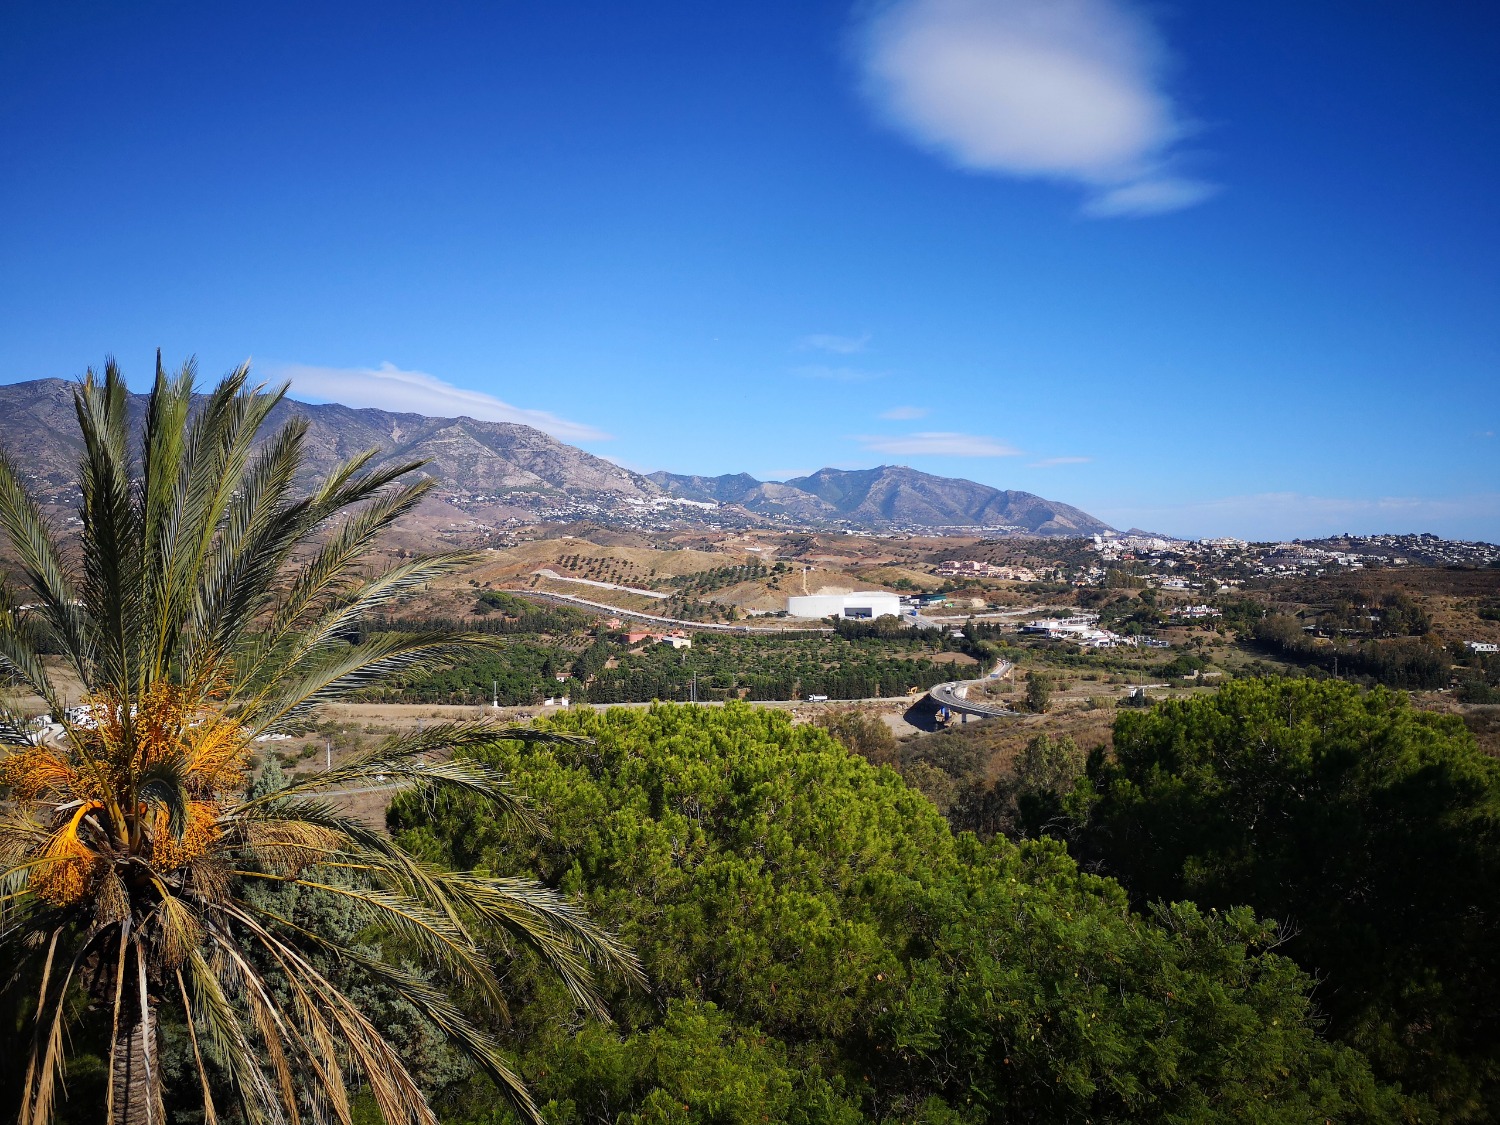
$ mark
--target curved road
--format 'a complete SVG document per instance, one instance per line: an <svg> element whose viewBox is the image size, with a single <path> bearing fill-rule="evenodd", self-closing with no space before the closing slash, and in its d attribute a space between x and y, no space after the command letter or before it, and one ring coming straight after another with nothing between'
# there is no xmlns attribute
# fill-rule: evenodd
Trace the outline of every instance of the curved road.
<svg viewBox="0 0 1500 1125"><path fill-rule="evenodd" d="M967 700L966 695L969 687L1001 678L1014 667L1010 662L1003 661L986 677L974 680L946 682L935 686L929 690L928 695L936 704L953 712L984 717L1000 717L1015 716L1021 713L999 705L975 703Z"/></svg>

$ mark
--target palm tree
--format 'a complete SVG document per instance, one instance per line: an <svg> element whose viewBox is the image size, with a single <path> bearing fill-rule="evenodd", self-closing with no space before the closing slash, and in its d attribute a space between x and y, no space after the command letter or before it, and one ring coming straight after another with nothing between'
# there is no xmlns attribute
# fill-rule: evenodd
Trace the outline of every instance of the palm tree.
<svg viewBox="0 0 1500 1125"><path fill-rule="evenodd" d="M246 797L252 740L292 727L322 703L401 670L452 657L485 637L436 633L358 635L363 616L469 561L457 553L414 559L376 572L360 562L380 533L415 505L432 482L405 480L421 463L372 467L375 450L353 457L305 495L296 491L306 423L293 420L262 441L257 435L285 391L247 387L248 365L227 376L210 395L194 396L192 363L170 378L159 359L137 447L130 442L127 389L113 361L74 390L81 437L82 542L67 549L23 486L14 463L0 455L0 523L29 606L0 596L0 666L62 721L61 736L40 739L15 705L0 705L0 783L10 788L0 819L0 988L28 990L29 1037L19 1122L42 1125L54 1117L70 1022L91 1010L109 1022L106 1120L112 1123L164 1123L161 1043L163 1014L185 1027L209 1125L219 1120L213 1092L237 1100L246 1121L350 1121L349 1079L359 1074L389 1125L437 1121L394 1048L329 977L330 962L396 991L478 1062L528 1119L540 1120L532 1100L496 1048L440 986L460 989L485 1006L501 1004L497 976L479 941L496 930L540 952L585 1010L605 1015L590 974L596 967L638 978L635 958L569 901L537 883L441 870L419 861L329 799L337 790L390 782L476 794L509 815L534 824L525 803L468 752L504 738L563 741L565 736L483 722L454 722L395 737L337 767ZM428 973L345 947L277 913L266 883L350 904ZM68 709L41 652L58 653L83 690L82 704Z"/></svg>

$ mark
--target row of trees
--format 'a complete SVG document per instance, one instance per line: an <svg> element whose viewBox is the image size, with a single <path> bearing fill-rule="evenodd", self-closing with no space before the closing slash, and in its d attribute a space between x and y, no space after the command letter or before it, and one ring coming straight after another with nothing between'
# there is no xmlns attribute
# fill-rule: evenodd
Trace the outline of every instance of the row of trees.
<svg viewBox="0 0 1500 1125"><path fill-rule="evenodd" d="M479 619L460 621L452 618L391 616L376 614L360 623L359 631L350 633L356 640L375 632L413 632L436 629L458 632L470 631L498 635L545 635L561 637L583 634L595 626L595 618L571 607L531 602L502 591L485 591L476 598L474 610Z"/></svg>
<svg viewBox="0 0 1500 1125"><path fill-rule="evenodd" d="M695 690L700 701L745 697L760 700L787 700L818 693L838 700L903 695L914 688L923 690L954 677L955 665L932 659L945 652L973 653L987 665L1000 651L989 643L899 627L893 633L849 631L833 636L792 632L767 636L697 635L690 651L655 645L634 653L607 635L598 635L579 651L583 638L570 638L565 649L556 637L516 637L508 644L444 667L414 671L385 686L367 691L367 698L427 702L482 704L497 696L503 705L527 705L563 691L555 677L560 672L572 673L566 690L575 698L593 703L687 701Z"/></svg>

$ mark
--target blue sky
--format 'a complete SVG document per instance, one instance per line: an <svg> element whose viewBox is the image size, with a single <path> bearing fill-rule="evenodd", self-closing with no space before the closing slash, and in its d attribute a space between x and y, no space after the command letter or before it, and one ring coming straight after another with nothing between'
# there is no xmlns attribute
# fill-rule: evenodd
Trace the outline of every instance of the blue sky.
<svg viewBox="0 0 1500 1125"><path fill-rule="evenodd" d="M528 421L632 468L781 477L822 467L901 463L1069 501L1112 522L1180 534L1276 537L1343 531L1416 530L1500 540L1500 8L1481 3L1002 0L760 3L80 4L6 5L0 61L0 381L74 375L114 353L140 385L159 345L172 361L195 353L208 377L250 356L266 378L290 376L300 397Z"/></svg>

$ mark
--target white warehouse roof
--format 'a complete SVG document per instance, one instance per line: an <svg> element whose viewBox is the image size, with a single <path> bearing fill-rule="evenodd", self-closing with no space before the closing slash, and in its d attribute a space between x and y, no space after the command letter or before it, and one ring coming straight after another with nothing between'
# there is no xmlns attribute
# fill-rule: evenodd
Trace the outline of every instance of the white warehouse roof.
<svg viewBox="0 0 1500 1125"><path fill-rule="evenodd" d="M887 615L901 617L901 608L899 595L878 591L846 594L797 596L787 598L786 612L791 617L818 619L834 616L849 618L875 618Z"/></svg>

